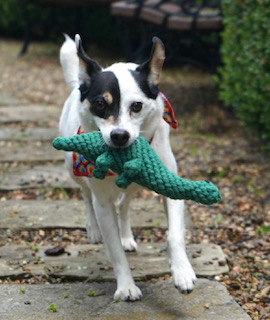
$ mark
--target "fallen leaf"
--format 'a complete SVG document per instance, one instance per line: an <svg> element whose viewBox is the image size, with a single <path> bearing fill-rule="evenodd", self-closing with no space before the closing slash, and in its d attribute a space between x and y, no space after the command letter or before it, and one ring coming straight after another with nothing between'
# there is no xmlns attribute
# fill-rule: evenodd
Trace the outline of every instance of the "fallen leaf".
<svg viewBox="0 0 270 320"><path fill-rule="evenodd" d="M65 247L61 245L57 245L59 246L56 246L52 248L48 249L45 252L44 251L45 255L52 256L57 256L65 253Z"/></svg>

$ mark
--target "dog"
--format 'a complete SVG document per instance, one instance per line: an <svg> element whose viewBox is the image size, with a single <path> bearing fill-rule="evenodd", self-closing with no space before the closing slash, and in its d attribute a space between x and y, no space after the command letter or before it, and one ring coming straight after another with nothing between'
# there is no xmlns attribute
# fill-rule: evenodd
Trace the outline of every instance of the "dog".
<svg viewBox="0 0 270 320"><path fill-rule="evenodd" d="M60 136L67 137L77 134L80 130L85 132L100 131L105 142L109 146L115 148L123 148L130 145L141 135L148 140L162 161L170 171L177 173L177 165L169 143L169 126L163 119L164 104L158 88L162 69L165 57L165 51L162 41L155 36L149 60L139 65L132 63L115 63L108 67L103 68L85 53L80 36L76 34L74 42L68 35L60 50L60 60L66 82L71 92L63 107L59 125ZM133 301L141 299L142 295L141 291L136 285L132 277L125 251L133 251L137 250L137 244L133 237L130 224L128 210L130 201L139 188L136 184L130 185L124 193L114 183L115 178L111 172L103 181L87 175L84 167L82 171L83 175L77 174L74 165L74 153L65 151L65 162L71 176L81 188L86 208L86 227L88 235L93 243L104 242L108 258L112 263L117 284L114 299L120 299L124 301ZM173 200L165 197L164 204L168 219L168 246L170 254L170 264L174 285L181 293L190 293L194 287L196 276L190 263L185 250L184 204L183 200ZM118 226L115 203L119 199L119 209L120 222Z"/></svg>

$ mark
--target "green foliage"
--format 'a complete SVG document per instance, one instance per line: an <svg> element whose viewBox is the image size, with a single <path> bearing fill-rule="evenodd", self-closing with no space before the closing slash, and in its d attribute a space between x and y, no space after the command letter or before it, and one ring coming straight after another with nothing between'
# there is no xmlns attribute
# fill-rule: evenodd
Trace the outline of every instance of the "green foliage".
<svg viewBox="0 0 270 320"><path fill-rule="evenodd" d="M96 292L93 290L89 290L91 291L88 291L87 295L93 297L97 296L96 295Z"/></svg>
<svg viewBox="0 0 270 320"><path fill-rule="evenodd" d="M23 2L16 0L0 0L0 31L1 35L11 37L18 37L22 38L26 22L26 13L34 34L33 38L37 40L50 40L63 42L63 33L66 33L73 37L75 33L80 33L85 42L93 42L104 47L115 48L115 44L117 37L115 28L109 12L109 7L99 6L101 7L92 7L92 6L80 8L81 7L58 6L45 3L47 2L40 3L37 1Z"/></svg>
<svg viewBox="0 0 270 320"><path fill-rule="evenodd" d="M66 299L70 297L65 293L62 294L63 299Z"/></svg>
<svg viewBox="0 0 270 320"><path fill-rule="evenodd" d="M222 77L219 81L220 87L220 96L226 103L234 108L237 115L247 127L254 128L258 131L265 147L270 148L270 44L270 30L269 26L270 16L270 0L222 0L224 19L224 31L222 35L223 40L222 51L222 55L224 66L219 70Z"/></svg>
<svg viewBox="0 0 270 320"><path fill-rule="evenodd" d="M258 227L257 230L260 236L263 236L270 232L270 226L264 225L266 226Z"/></svg>
<svg viewBox="0 0 270 320"><path fill-rule="evenodd" d="M22 12L17 0L10 0L8 1L4 0L0 0L0 30L2 34L7 34L8 31L11 35L18 32L18 30L23 28L24 27L24 23L22 17Z"/></svg>
<svg viewBox="0 0 270 320"><path fill-rule="evenodd" d="M58 307L56 305L52 304L51 304L48 309L50 312L54 312L53 313L58 311Z"/></svg>

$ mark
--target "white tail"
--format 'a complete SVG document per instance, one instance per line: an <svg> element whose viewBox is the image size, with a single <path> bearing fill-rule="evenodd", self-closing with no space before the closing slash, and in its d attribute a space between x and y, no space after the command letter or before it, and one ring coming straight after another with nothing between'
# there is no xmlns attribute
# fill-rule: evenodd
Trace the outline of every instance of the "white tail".
<svg viewBox="0 0 270 320"><path fill-rule="evenodd" d="M60 50L60 61L63 71L65 79L66 82L70 89L71 90L79 86L78 74L79 66L79 59L77 55L77 49L75 43L68 35L64 34L65 38L65 41L62 46Z"/></svg>

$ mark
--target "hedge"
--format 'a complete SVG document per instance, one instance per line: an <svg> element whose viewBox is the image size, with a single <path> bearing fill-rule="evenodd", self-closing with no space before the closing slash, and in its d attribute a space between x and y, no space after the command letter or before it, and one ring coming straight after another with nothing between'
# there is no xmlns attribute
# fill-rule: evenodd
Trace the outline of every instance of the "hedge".
<svg viewBox="0 0 270 320"><path fill-rule="evenodd" d="M270 149L270 0L222 0L222 4L224 17L224 31L222 35L223 44L222 42L221 54L224 65L219 70L221 77L219 81L220 89L220 97L224 100L226 104L232 106L236 112L237 116L242 120L245 126L256 129L263 143L264 147Z"/></svg>

